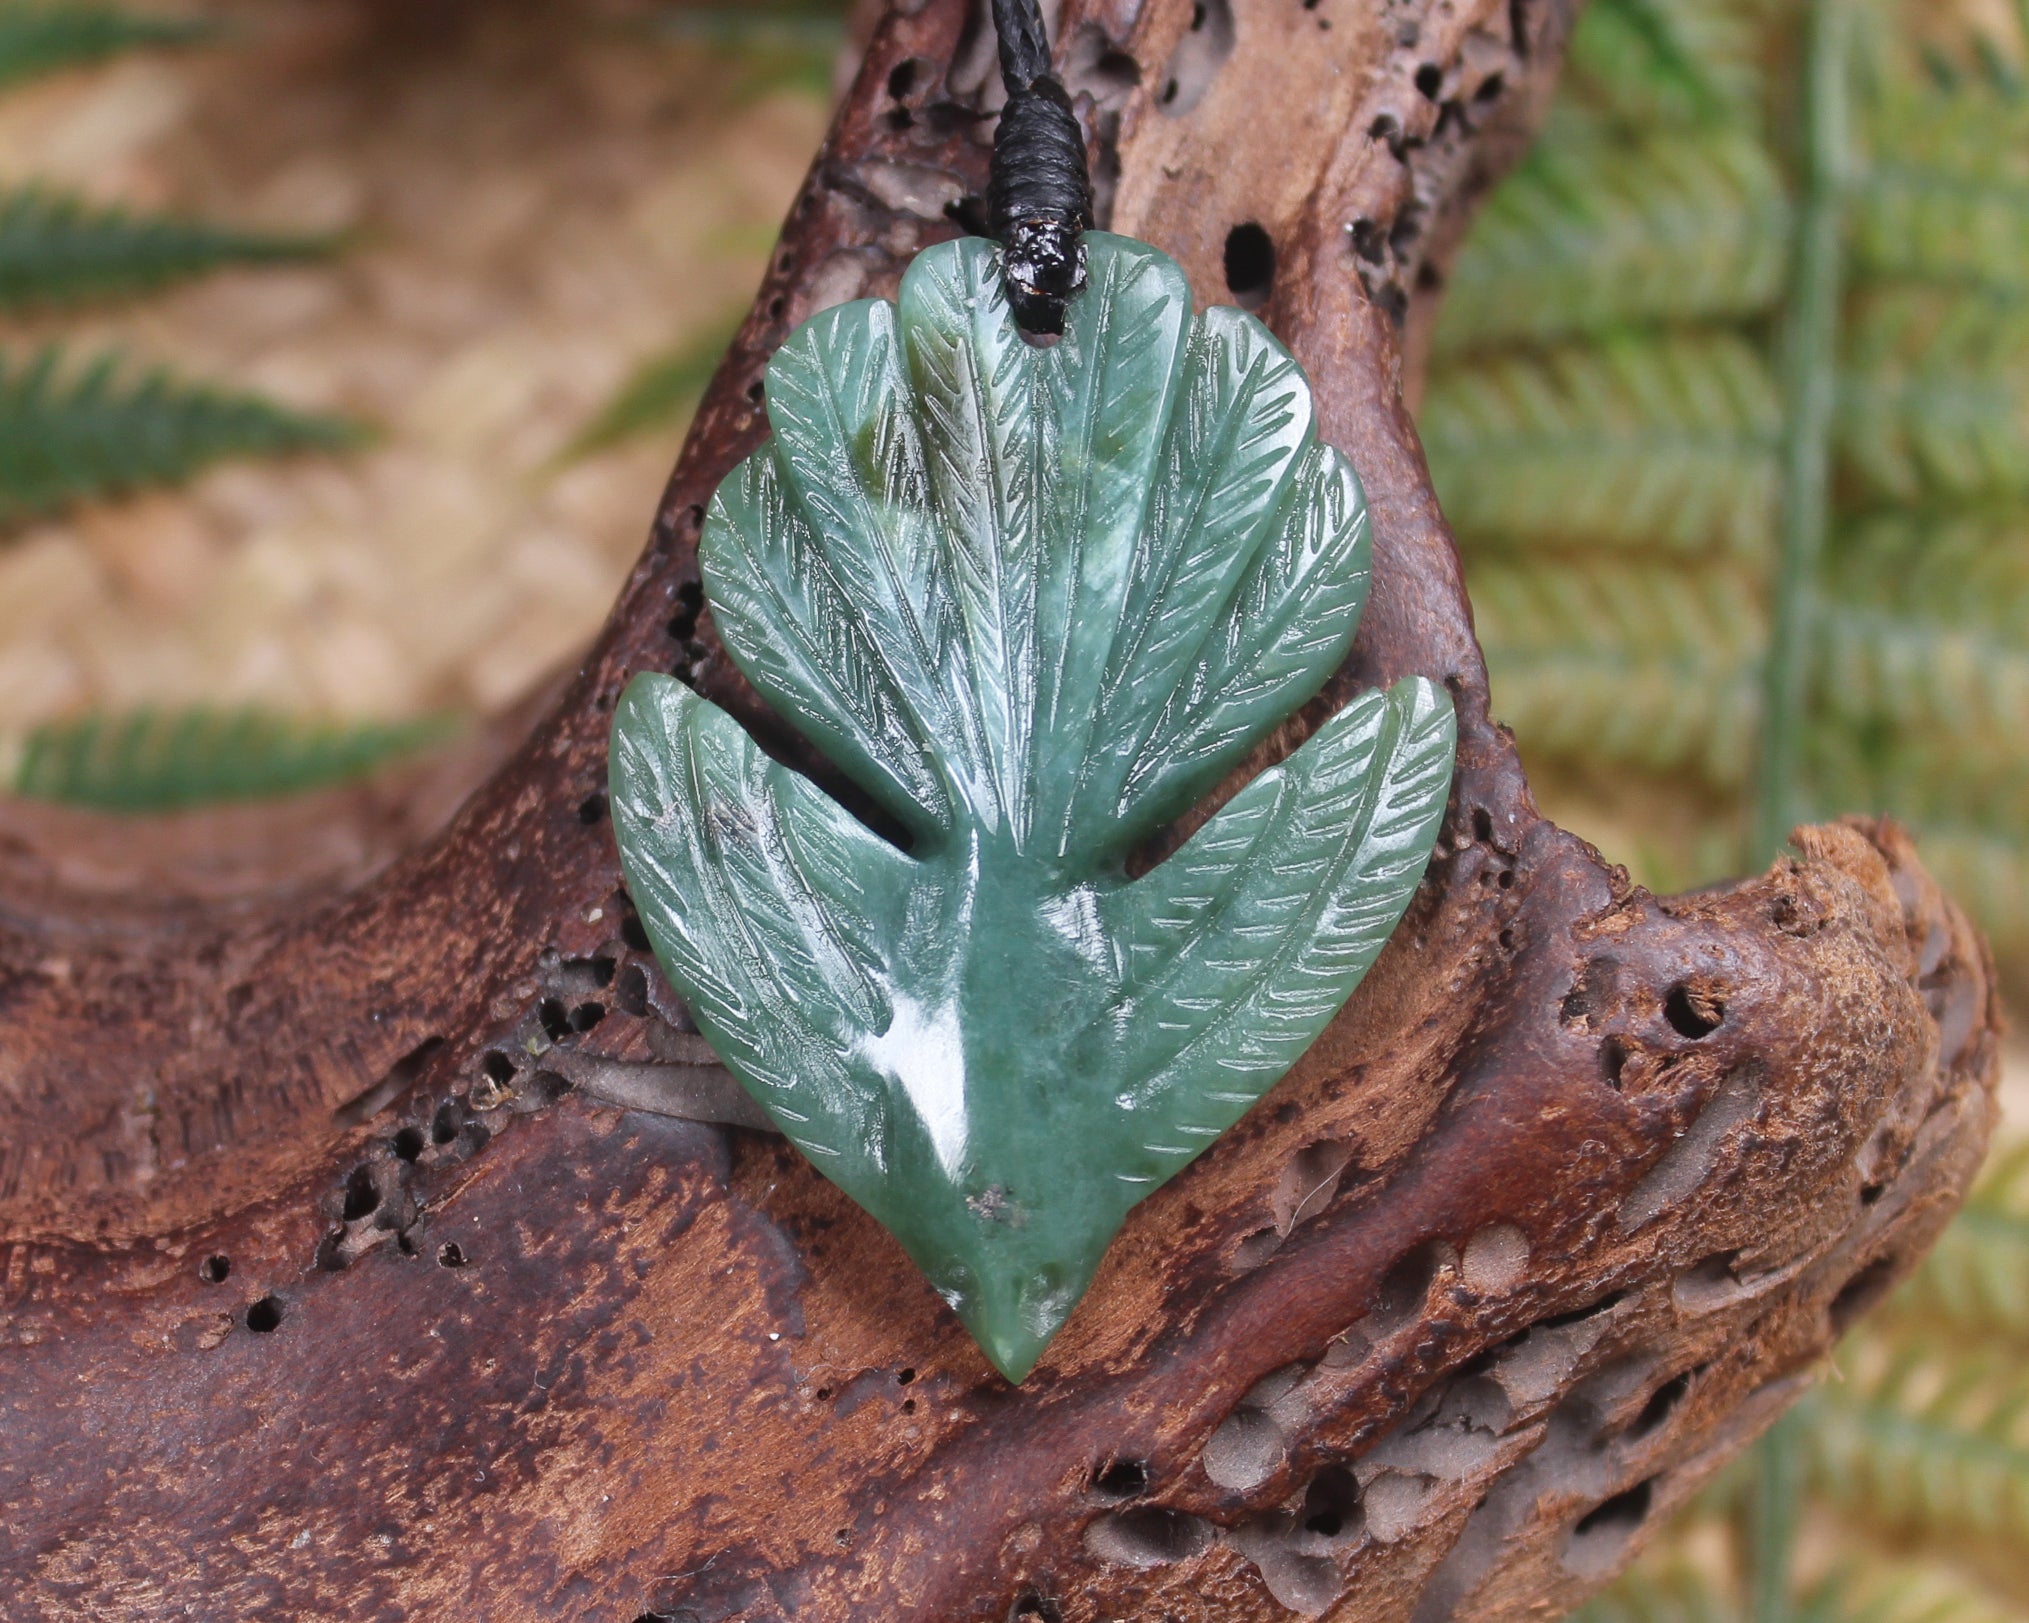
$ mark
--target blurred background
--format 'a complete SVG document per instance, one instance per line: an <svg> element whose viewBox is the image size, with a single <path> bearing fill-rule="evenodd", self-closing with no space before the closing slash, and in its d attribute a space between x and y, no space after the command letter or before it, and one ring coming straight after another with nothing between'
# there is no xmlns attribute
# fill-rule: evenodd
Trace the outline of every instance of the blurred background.
<svg viewBox="0 0 2029 1623"><path fill-rule="evenodd" d="M501 710L563 666L596 630L636 555L689 414L753 288L839 88L845 3L685 5L668 0L131 0L129 7L0 0L0 786L44 800L117 811L174 810L353 779ZM1793 820L1887 810L1915 828L1924 858L1989 932L2013 998L2029 995L2029 0L1590 0L1546 133L1484 212L1447 285L1418 412L1437 486L1459 535L1494 688L1547 812L1664 891L1764 866ZM1667 1532L1591 1623L2029 1621L2029 1068L2011 1053L2004 1144L1970 1206L1914 1281L1852 1335L1801 1410Z"/></svg>
<svg viewBox="0 0 2029 1623"><path fill-rule="evenodd" d="M1498 715L1512 724L1543 809L1664 892L1762 868L1797 820L1889 811L1915 829L1924 861L1987 930L2013 1000L2029 991L2029 18L2029 0L1589 0L1545 133L1481 215L1445 290L1418 416L1439 494L1460 540ZM1844 1341L1816 1389L1588 1611L1588 1623L1681 1623L1725 1619L1957 1623L2029 1617L2029 1155L2021 1057L2010 1053L2001 1145L1972 1201L1916 1278Z"/></svg>
<svg viewBox="0 0 2029 1623"><path fill-rule="evenodd" d="M639 551L688 412L758 281L780 219L826 126L842 13L601 3L209 0L131 10L0 0L0 774L29 792L141 808L356 771L463 720L498 710L572 657L598 627Z"/></svg>

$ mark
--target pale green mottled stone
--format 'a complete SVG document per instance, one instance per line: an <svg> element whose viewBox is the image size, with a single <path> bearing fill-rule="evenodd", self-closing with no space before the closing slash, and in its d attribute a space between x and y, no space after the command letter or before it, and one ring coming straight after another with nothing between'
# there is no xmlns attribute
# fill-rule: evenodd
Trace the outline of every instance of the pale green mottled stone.
<svg viewBox="0 0 2029 1623"><path fill-rule="evenodd" d="M729 1068L816 1165L895 1234L1002 1371L1020 1380L1070 1313L1131 1206L1198 1155L1294 1063L1348 997L1398 920L1426 866L1447 793L1455 738L1448 700L1420 678L1353 700L1284 764L1260 775L1170 859L1134 881L1127 854L1203 796L1260 738L1315 692L1347 653L1366 588L1368 548L1362 492L1344 457L1315 439L1307 381L1261 323L1231 308L1196 317L1177 266L1145 244L1092 234L1089 281L1054 348L1025 344L1005 308L993 245L966 239L922 252L894 304L867 300L823 312L795 331L769 368L770 440L727 479L713 503L700 549L707 593L724 644L756 688L909 833L906 853L759 751L733 719L666 676L636 678L615 721L611 802L627 880L666 973Z"/></svg>

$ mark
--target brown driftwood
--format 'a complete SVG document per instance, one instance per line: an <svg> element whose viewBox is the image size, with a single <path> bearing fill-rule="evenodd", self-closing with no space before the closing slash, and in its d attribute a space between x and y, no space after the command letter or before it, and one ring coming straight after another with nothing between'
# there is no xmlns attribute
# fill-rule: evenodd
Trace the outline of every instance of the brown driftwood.
<svg viewBox="0 0 2029 1623"><path fill-rule="evenodd" d="M1659 901L1536 814L1507 739L1492 723L1456 562L1398 398L1397 319L1418 323L1444 247L1547 93L1566 0L1241 0L1118 0L1062 0L1060 48L1092 131L1110 220L1176 254L1203 295L1223 295L1228 232L1256 224L1276 251L1270 283L1239 254L1240 283L1311 370L1327 433L1362 469L1376 516L1375 590L1345 685L1421 670L1449 681L1464 735L1453 810L1427 883L1380 967L1310 1057L1231 1137L1138 1211L1068 1330L1024 1389L1000 1383L889 1240L775 1138L657 1113L727 1095L660 984L620 892L600 794L609 708L629 671L675 665L778 741L712 640L691 555L702 501L760 434L757 370L790 325L820 303L883 290L983 174L989 47L961 0L905 0L883 24L672 483L653 541L577 679L440 834L404 846L413 816L338 803L313 839L297 814L231 829L233 860L197 861L207 828L97 830L10 813L0 848L0 988L8 1015L0 1082L0 1617L29 1618L919 1619L1204 1620L1550 1616L1604 1579L1655 1522L1797 1393L1830 1343L1937 1232L1983 1150L1998 1020L1983 947L1889 826L1806 830L1796 858L1729 890Z"/></svg>

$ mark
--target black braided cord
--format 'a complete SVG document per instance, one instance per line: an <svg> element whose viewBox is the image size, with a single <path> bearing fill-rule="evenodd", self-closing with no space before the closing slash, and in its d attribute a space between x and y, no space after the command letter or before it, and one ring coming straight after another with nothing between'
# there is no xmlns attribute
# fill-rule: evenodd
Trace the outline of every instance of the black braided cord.
<svg viewBox="0 0 2029 1623"><path fill-rule="evenodd" d="M1067 300L1084 285L1086 261L1080 235L1092 226L1092 200L1084 137L1066 90L1053 72L1045 28L1035 0L992 0L1006 100L995 135L987 198L990 232L1003 245L1005 290L1017 322L1030 333L1061 333Z"/></svg>

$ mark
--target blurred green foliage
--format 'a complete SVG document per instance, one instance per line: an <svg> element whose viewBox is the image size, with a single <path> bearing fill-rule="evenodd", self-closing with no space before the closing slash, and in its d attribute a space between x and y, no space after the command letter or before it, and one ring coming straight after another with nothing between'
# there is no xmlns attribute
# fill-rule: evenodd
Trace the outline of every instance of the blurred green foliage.
<svg viewBox="0 0 2029 1623"><path fill-rule="evenodd" d="M136 47L186 44L207 37L212 29L202 22L141 15L110 6L29 0L8 0L0 6L0 87L67 68L92 64Z"/></svg>
<svg viewBox="0 0 2029 1623"><path fill-rule="evenodd" d="M332 417L301 413L252 396L182 382L155 368L123 381L126 364L116 352L74 364L60 345L45 345L26 355L0 347L0 532L77 502L179 481L219 458L345 447L359 439L359 429ZM67 193L33 185L0 190L0 317L117 300L230 264L296 260L328 251L329 239L252 232L94 205ZM0 86L91 63L140 46L187 43L210 35L207 26L93 6L0 0Z"/></svg>
<svg viewBox="0 0 2029 1623"><path fill-rule="evenodd" d="M745 306L668 350L641 361L616 393L562 453L566 462L597 453L655 431L679 428L691 415L738 329Z"/></svg>
<svg viewBox="0 0 2029 1623"><path fill-rule="evenodd" d="M220 457L348 447L364 437L355 425L131 367L115 354L76 364L57 346L20 359L0 351L0 531L73 504L181 480ZM295 791L353 779L444 734L446 721L341 723L200 706L180 711L84 715L37 729L20 746L11 786L22 795L124 812L150 812ZM333 239L246 231L183 218L139 215L33 185L0 190L0 317L119 300L221 267L305 259L332 251ZM741 5L677 4L652 12L641 25L653 37L708 56L718 68L718 94L735 103L777 91L828 96L845 26L840 0L775 0ZM101 61L135 47L190 43L210 36L209 26L91 5L0 0L0 85ZM735 328L730 317L647 359L564 453L566 462L683 421L696 404Z"/></svg>
<svg viewBox="0 0 2029 1623"><path fill-rule="evenodd" d="M845 36L846 0L752 0L734 5L698 2L665 5L652 14L648 26L655 39L709 55L723 79L718 93L735 104L780 91L829 100ZM560 460L568 462L655 434L679 431L688 421L747 312L745 304L678 338L667 348L644 357L564 451ZM772 232L762 241L723 240L710 245L729 254L771 250L775 240Z"/></svg>
<svg viewBox="0 0 2029 1623"><path fill-rule="evenodd" d="M1421 425L1439 493L1459 535L1499 713L1545 779L1642 832L1636 853L1659 885L1710 879L1772 856L1771 813L1891 812L1914 826L1929 865L1990 931L2017 986L2029 975L2029 93L2021 70L2029 4L1983 10L1882 0L1590 0L1544 138L1474 227L1440 313ZM1586 1623L1989 1623L2029 1613L2029 1148L2002 1157L1914 1280L1843 1342L1832 1372L1762 1449L1756 1470L1728 1473L1617 1586L1585 1608ZM1768 740L1794 782L1771 793ZM1800 661L1793 689L1770 677L1781 654Z"/></svg>
<svg viewBox="0 0 2029 1623"><path fill-rule="evenodd" d="M254 396L178 382L157 369L126 379L118 355L106 354L76 368L66 368L60 350L48 347L17 363L0 354L0 526L14 524L88 498L116 495L145 485L177 483L205 464L224 456L347 448L362 437L358 426L341 419L291 411Z"/></svg>
<svg viewBox="0 0 2029 1623"><path fill-rule="evenodd" d="M331 247L330 238L247 231L174 217L137 216L123 209L91 206L79 198L33 186L0 190L0 312L66 306L142 293L225 265L298 261L323 256Z"/></svg>
<svg viewBox="0 0 2029 1623"><path fill-rule="evenodd" d="M1662 885L1696 882L1768 860L1749 835L1786 519L1823 524L1823 556L1807 571L1802 716L1776 718L1796 757L1799 816L1889 811L1913 825L1932 870L1980 917L2015 985L2029 978L2029 101L2018 67L2023 28L1940 36L1938 20L1876 0L1838 0L1853 40L1840 66L1850 148L1814 164L1797 104L1809 7L1800 0L1592 0L1574 37L1563 89L1539 147L1492 199L1458 261L1440 317L1421 424L1438 490L1462 545L1499 715L1513 724L1526 757L1599 803L1678 807L1674 856L1643 875ZM1811 209L1834 222L1839 293L1830 359L1829 485L1821 513L1785 512L1793 408L1800 223Z"/></svg>
<svg viewBox="0 0 2029 1623"><path fill-rule="evenodd" d="M164 812L234 800L269 798L354 780L449 734L455 723L434 717L396 723L311 721L256 709L219 710L195 707L166 713L144 710L117 717L88 716L36 728L27 738L13 774L13 791L22 796L117 812Z"/></svg>
<svg viewBox="0 0 2029 1623"><path fill-rule="evenodd" d="M219 458L347 448L361 441L360 427L340 418L291 410L255 395L184 381L111 352L76 361L61 344L42 343L25 353L0 346L0 537L28 521L85 502L181 481ZM289 792L359 776L443 732L440 722L344 724L199 708L175 714L91 715L39 728L22 744L11 787L25 795L123 811L169 810L222 799ZM329 252L331 239L256 232L96 205L67 193L33 185L0 190L0 318L114 302L228 265L299 261ZM137 47L187 44L211 36L208 25L96 6L0 0L0 87L95 63Z"/></svg>

